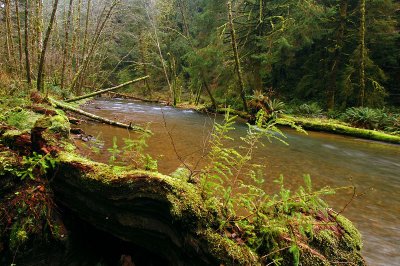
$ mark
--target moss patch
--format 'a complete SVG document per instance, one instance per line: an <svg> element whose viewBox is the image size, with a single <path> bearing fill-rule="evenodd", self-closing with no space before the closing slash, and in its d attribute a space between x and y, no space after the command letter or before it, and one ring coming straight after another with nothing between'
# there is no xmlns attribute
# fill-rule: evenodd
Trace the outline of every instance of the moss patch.
<svg viewBox="0 0 400 266"><path fill-rule="evenodd" d="M371 130L351 127L344 123L341 123L335 120L331 120L315 119L299 117L293 117L285 115L284 118L291 120L300 125L304 128L309 130L313 130L327 132L331 133L351 136L361 138L380 141L397 144L400 144L400 136L391 135L380 131Z"/></svg>

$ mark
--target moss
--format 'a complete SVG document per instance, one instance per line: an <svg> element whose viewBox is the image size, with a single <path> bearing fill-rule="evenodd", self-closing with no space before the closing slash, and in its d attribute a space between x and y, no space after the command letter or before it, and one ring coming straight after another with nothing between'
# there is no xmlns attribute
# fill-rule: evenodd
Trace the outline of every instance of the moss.
<svg viewBox="0 0 400 266"><path fill-rule="evenodd" d="M27 133L27 131L23 131L15 129L11 129L13 130L8 130L5 132L4 133L1 140L4 142L7 142L9 140L14 140L15 138L16 137L21 135L25 133Z"/></svg>
<svg viewBox="0 0 400 266"><path fill-rule="evenodd" d="M50 122L51 124L49 128L50 132L57 133L61 133L64 137L68 137L70 130L70 125L69 121L67 117L63 115L57 115L50 118Z"/></svg>
<svg viewBox="0 0 400 266"><path fill-rule="evenodd" d="M258 255L256 254L245 245L240 245L232 240L226 237L222 236L211 229L207 229L199 235L207 241L211 251L216 258L218 258L220 263L223 263L223 265L261 265L258 259Z"/></svg>
<svg viewBox="0 0 400 266"><path fill-rule="evenodd" d="M154 189L153 193L156 194L165 195L172 204L171 213L177 220L180 219L189 213L193 216L202 217L205 211L203 208L202 200L197 190L193 185L175 178L155 172L150 172L142 170L130 170L125 167L115 166L111 167L105 164L92 161L74 153L66 152L62 152L59 156L60 160L67 163L80 164L81 168L86 170L82 180L92 181L94 180L99 181L103 184L109 185L113 182L118 181L124 181L124 183L128 188L130 184L132 184L136 177L146 176L147 182L149 182L148 189ZM166 189L168 193L164 193Z"/></svg>
<svg viewBox="0 0 400 266"><path fill-rule="evenodd" d="M345 232L343 237L344 239L343 243L347 248L352 250L352 249L360 251L362 248L362 244L361 235L352 222L343 216L339 214L336 218L337 223L343 228L344 232Z"/></svg>
<svg viewBox="0 0 400 266"><path fill-rule="evenodd" d="M391 135L383 132L379 131L357 128L352 127L344 123L334 120L313 119L309 118L294 117L288 116L284 116L284 118L291 120L307 129L312 130L322 131L331 133L351 136L361 138L380 141L391 143L400 144L400 136Z"/></svg>

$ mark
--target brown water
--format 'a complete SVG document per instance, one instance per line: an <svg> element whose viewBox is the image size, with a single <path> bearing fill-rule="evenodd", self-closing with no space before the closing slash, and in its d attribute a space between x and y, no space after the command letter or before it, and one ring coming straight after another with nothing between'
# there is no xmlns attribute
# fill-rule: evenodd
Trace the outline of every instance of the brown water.
<svg viewBox="0 0 400 266"><path fill-rule="evenodd" d="M347 217L353 221L362 234L364 245L363 254L370 265L400 265L400 146L323 133L309 132L307 136L291 130L284 130L289 146L278 143L268 144L254 152L258 163L267 166L267 181L264 189L270 193L276 188L271 181L283 173L286 183L294 187L302 184L302 174L310 174L315 187L319 188L324 186L339 187L353 185L357 187L357 193L362 195L354 199L343 213ZM204 141L215 119L221 121L221 117L215 117L197 113L189 110L181 110L158 105L119 99L108 100L102 99L87 105L84 109L102 116L125 122L131 122L142 125L149 123L154 135L148 142L149 146L148 151L154 158L158 159L159 171L168 174L181 165L173 148L164 123L164 115L167 128L172 134L177 152L185 161L194 165L200 156ZM126 130L96 123L88 123L81 126L86 133L97 136L105 142L104 151L97 158L106 162L110 156L105 149L111 145L113 137L117 136L121 145L122 139L134 134L130 133ZM333 209L340 211L352 197L352 191L339 193L327 199ZM246 133L247 125L239 121L235 126L236 130L232 135L236 141L234 145L240 145L240 137Z"/></svg>

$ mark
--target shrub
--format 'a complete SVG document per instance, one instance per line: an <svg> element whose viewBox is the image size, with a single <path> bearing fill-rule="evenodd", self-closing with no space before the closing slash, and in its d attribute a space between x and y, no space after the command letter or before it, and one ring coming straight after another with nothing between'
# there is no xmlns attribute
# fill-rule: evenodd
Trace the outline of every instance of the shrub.
<svg viewBox="0 0 400 266"><path fill-rule="evenodd" d="M319 104L314 102L315 103L307 104L303 104L299 106L295 109L295 113L303 115L309 117L317 117L322 115L323 113L323 111Z"/></svg>
<svg viewBox="0 0 400 266"><path fill-rule="evenodd" d="M346 112L342 115L341 119L346 122L347 122L356 127L364 128L369 129L383 129L390 125L390 116L382 109L374 109L366 107L353 107L346 110Z"/></svg>

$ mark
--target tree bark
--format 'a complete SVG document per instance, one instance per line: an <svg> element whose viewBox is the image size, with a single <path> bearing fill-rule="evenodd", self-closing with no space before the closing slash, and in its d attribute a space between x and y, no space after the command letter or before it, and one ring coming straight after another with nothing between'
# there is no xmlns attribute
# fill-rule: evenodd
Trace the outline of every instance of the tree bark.
<svg viewBox="0 0 400 266"><path fill-rule="evenodd" d="M69 34L71 23L72 8L73 4L73 0L70 0L69 3L67 18L67 20L65 28L65 37L62 62L61 82L61 89L64 89L66 64L67 64L68 59L69 39Z"/></svg>
<svg viewBox="0 0 400 266"><path fill-rule="evenodd" d="M65 102L72 102L77 101L91 97L93 97L100 94L119 89L126 86L143 80L145 80L150 77L148 76L144 76L146 77L143 77L133 80L127 82L113 87L101 90L88 94L74 98L66 100Z"/></svg>
<svg viewBox="0 0 400 266"><path fill-rule="evenodd" d="M148 72L146 56L146 45L142 31L140 31L140 38L139 36L141 58L142 60L143 74L146 76L150 75L148 73ZM147 92L151 98L152 95L152 90L150 86L148 78L147 80L146 78L145 83Z"/></svg>
<svg viewBox="0 0 400 266"><path fill-rule="evenodd" d="M26 70L27 80L29 88L32 88L31 69L30 57L29 50L29 0L26 0L25 3L25 25L24 29L25 41L25 52Z"/></svg>
<svg viewBox="0 0 400 266"><path fill-rule="evenodd" d="M40 59L38 68L37 85L37 90L43 92L44 88L44 69L46 52L49 40L54 22L55 16L56 13L59 0L54 0L51 17L50 20L48 27L46 31L45 40L44 38L43 47L41 52Z"/></svg>
<svg viewBox="0 0 400 266"><path fill-rule="evenodd" d="M364 0L360 0L360 16L361 14L360 23L360 67L359 71L360 75L360 89L359 102L360 106L364 106L365 94L365 71L366 49L365 43L366 25L366 21L365 17L366 9L366 1Z"/></svg>
<svg viewBox="0 0 400 266"><path fill-rule="evenodd" d="M340 3L339 14L340 18L339 25L336 35L335 48L334 56L332 66L330 71L330 75L327 94L328 98L327 106L328 110L334 109L335 105L335 98L337 87L337 75L340 65L342 55L342 51L344 43L344 36L346 29L347 12L348 4L348 0L341 0Z"/></svg>
<svg viewBox="0 0 400 266"><path fill-rule="evenodd" d="M245 112L248 112L248 110L245 92L245 88L243 79L241 66L240 61L240 60L236 38L236 34L234 26L232 9L232 5L231 1L228 1L228 17L230 28L230 32L232 49L234 54L235 66L237 76L240 95L241 98L243 103L243 108Z"/></svg>
<svg viewBox="0 0 400 266"><path fill-rule="evenodd" d="M8 62L9 69L13 69L12 65L14 60L14 48L12 34L12 26L10 10L10 4L11 6L10 0L6 0L5 3L5 11L6 31L6 42Z"/></svg>
<svg viewBox="0 0 400 266"><path fill-rule="evenodd" d="M17 24L18 39L19 53L19 69L20 73L19 73L22 77L23 69L23 51L22 38L21 27L19 11L19 1L15 1L15 9Z"/></svg>
<svg viewBox="0 0 400 266"><path fill-rule="evenodd" d="M167 82L168 88L170 92L170 94L174 99L174 91L170 81L169 76L167 70L167 66L166 66L164 58L162 54L160 42L158 36L157 28L155 24L154 19L150 14L150 13L147 7L146 9L147 15L150 23L153 29L154 33L155 44L156 44L160 61L162 65L164 76Z"/></svg>

